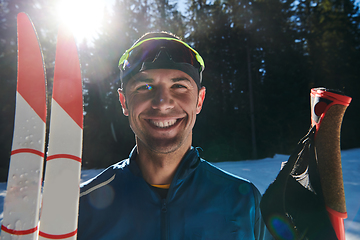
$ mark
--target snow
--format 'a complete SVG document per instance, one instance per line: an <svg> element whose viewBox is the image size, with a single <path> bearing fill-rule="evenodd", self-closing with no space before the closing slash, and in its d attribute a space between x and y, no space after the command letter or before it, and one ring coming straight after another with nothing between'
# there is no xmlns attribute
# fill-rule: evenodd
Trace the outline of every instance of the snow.
<svg viewBox="0 0 360 240"><path fill-rule="evenodd" d="M360 148L356 149L351 149L342 151L342 163L344 184L348 216L345 222L346 239L351 240L360 239ZM249 180L255 184L261 193L264 193L267 187L276 177L281 167L281 163L287 161L289 156L276 154L273 158L268 158L255 160L213 163L217 166L230 173ZM3 217L3 209L2 209L6 192L6 183L0 183L0 222ZM83 170L81 176L83 182L95 176L103 170L101 169L96 169L92 170Z"/></svg>

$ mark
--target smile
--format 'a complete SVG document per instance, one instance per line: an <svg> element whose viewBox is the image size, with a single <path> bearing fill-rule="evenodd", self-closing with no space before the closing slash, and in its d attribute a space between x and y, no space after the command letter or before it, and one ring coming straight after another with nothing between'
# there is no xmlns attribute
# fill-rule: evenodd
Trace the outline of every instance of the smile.
<svg viewBox="0 0 360 240"><path fill-rule="evenodd" d="M173 119L171 120L149 120L149 122L157 127L162 128L167 128L173 126L177 121L177 119Z"/></svg>

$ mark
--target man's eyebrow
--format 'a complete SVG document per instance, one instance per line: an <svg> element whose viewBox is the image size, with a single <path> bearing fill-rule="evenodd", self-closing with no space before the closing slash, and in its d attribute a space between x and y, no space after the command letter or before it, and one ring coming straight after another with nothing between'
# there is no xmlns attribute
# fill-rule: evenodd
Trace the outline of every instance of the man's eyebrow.
<svg viewBox="0 0 360 240"><path fill-rule="evenodd" d="M191 82L192 81L185 77L176 77L178 78L174 78L170 79L174 82L185 81Z"/></svg>
<svg viewBox="0 0 360 240"><path fill-rule="evenodd" d="M134 82L138 82L143 83L141 82L147 83L151 83L155 80L152 78L143 77L137 77L139 78L135 78L134 81Z"/></svg>

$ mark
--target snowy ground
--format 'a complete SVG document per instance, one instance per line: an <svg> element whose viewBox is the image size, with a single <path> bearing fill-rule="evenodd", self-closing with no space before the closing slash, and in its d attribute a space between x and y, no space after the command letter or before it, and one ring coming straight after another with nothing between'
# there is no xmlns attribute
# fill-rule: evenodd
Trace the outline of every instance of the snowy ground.
<svg viewBox="0 0 360 240"><path fill-rule="evenodd" d="M360 239L360 149L353 149L342 151L343 174L348 216L348 217L345 221L346 239L351 240ZM258 160L234 162L226 162L216 163L215 165L231 173L247 179L253 182L257 186L261 193L265 191L268 185L274 180L278 173L282 162L287 161L288 156L284 155L276 155L272 158L269 158ZM0 183L0 222L3 216L2 212L2 208L6 191L6 183ZM87 170L82 172L82 182L98 174L102 170Z"/></svg>

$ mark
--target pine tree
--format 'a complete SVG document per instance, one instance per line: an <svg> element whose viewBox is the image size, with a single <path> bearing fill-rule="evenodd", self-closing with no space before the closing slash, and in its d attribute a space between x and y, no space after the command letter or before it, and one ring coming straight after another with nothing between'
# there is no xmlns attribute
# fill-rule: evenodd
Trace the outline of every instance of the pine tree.
<svg viewBox="0 0 360 240"><path fill-rule="evenodd" d="M309 58L308 67L310 83L310 87L323 87L340 90L354 98L344 118L342 141L342 147L347 148L351 148L359 146L359 141L357 136L360 134L360 130L354 126L360 121L360 117L357 112L360 107L360 102L356 99L360 92L359 73L360 56L359 27L360 25L358 12L359 8L355 6L354 1L350 0L337 0L335 1L325 0L313 2L305 0L299 4L298 9L299 21L303 31L303 37L305 41L304 47Z"/></svg>
<svg viewBox="0 0 360 240"><path fill-rule="evenodd" d="M171 3L167 0L155 0L155 4L153 4L151 9L152 15L152 22L153 27L151 28L157 31L167 31L172 33L180 37L183 37L185 33L184 17L182 15L177 9L177 3Z"/></svg>
<svg viewBox="0 0 360 240"><path fill-rule="evenodd" d="M269 156L275 152L289 154L298 140L307 130L309 123L308 99L309 89L306 65L307 58L303 50L302 37L298 32L296 23L294 23L294 14L292 1L283 1L272 0L268 1L258 1L254 2L254 12L253 41L257 50L257 55L258 61L256 62L259 76L256 83L257 93L258 98L257 105L257 121L259 140L259 146L263 156Z"/></svg>
<svg viewBox="0 0 360 240"><path fill-rule="evenodd" d="M189 42L193 43L205 60L206 69L203 76L204 84L207 88L207 96L202 114L199 118L199 125L200 137L194 134L194 142L198 142L205 149L204 156L212 161L219 161L225 153L230 159L251 158L251 137L249 129L249 116L247 83L248 79L247 65L246 36L243 22L241 24L239 15L245 15L244 10L237 7L238 3L228 1L226 2L216 1L212 4L208 4L204 1L193 1L190 8L191 12L189 16L191 33L188 38ZM205 129L212 129L210 132ZM211 121L206 121L206 119L211 119Z"/></svg>

